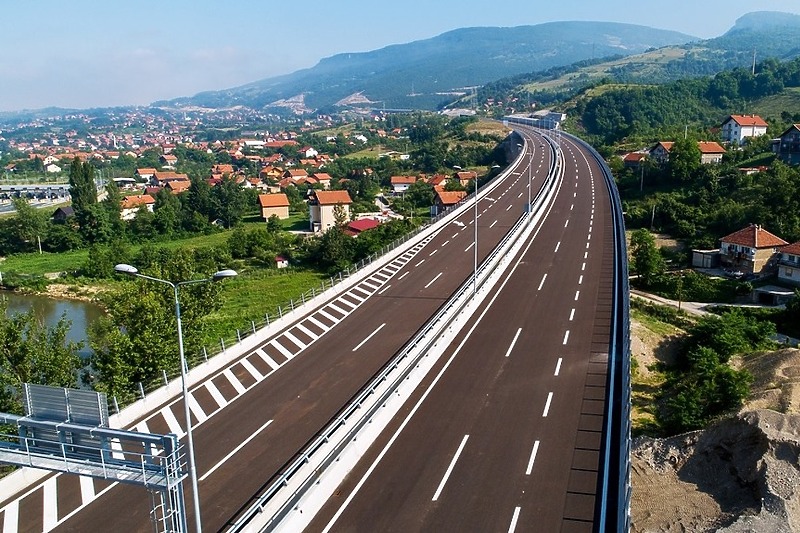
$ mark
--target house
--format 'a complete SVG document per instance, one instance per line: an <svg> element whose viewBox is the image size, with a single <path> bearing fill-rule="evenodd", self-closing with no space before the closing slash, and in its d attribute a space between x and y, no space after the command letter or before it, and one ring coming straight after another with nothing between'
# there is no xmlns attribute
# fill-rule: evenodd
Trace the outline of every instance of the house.
<svg viewBox="0 0 800 533"><path fill-rule="evenodd" d="M173 181L190 181L188 174L180 174L173 172L166 172L156 171L150 181L154 185L164 187L168 182Z"/></svg>
<svg viewBox="0 0 800 533"><path fill-rule="evenodd" d="M54 222L63 223L67 221L70 218L74 216L74 211L73 207L69 206L64 206L56 209L51 218Z"/></svg>
<svg viewBox="0 0 800 533"><path fill-rule="evenodd" d="M410 186L416 182L416 177L412 176L391 176L390 181L394 194L401 194L407 191Z"/></svg>
<svg viewBox="0 0 800 533"><path fill-rule="evenodd" d="M289 206L290 204L287 195L283 193L278 193L276 194L262 194L258 196L259 205L261 209L261 214L265 221L274 215L281 219L287 219L289 216Z"/></svg>
<svg viewBox="0 0 800 533"><path fill-rule="evenodd" d="M231 176L234 174L234 169L233 165L229 164L216 164L212 167L211 174L221 174Z"/></svg>
<svg viewBox="0 0 800 533"><path fill-rule="evenodd" d="M745 138L760 136L766 134L768 125L760 116L754 115L729 115L721 125L721 135L722 141L734 144L742 144Z"/></svg>
<svg viewBox="0 0 800 533"><path fill-rule="evenodd" d="M477 172L473 171L459 171L454 174L454 177L459 181L462 186L466 187L472 180L476 180L478 176L477 177Z"/></svg>
<svg viewBox="0 0 800 533"><path fill-rule="evenodd" d="M170 191L173 195L177 195L182 193L188 190L191 186L191 182L188 180L169 180L164 186L164 188Z"/></svg>
<svg viewBox="0 0 800 533"><path fill-rule="evenodd" d="M295 180L308 177L307 171L303 169L289 169L284 171L282 175L283 178L291 178Z"/></svg>
<svg viewBox="0 0 800 533"><path fill-rule="evenodd" d="M452 191L436 190L436 195L434 201L437 213L441 213L450 207L457 204L467 196L467 191Z"/></svg>
<svg viewBox="0 0 800 533"><path fill-rule="evenodd" d="M316 157L318 155L318 151L314 149L315 148L309 146L305 146L299 150L299 152L304 158L308 159Z"/></svg>
<svg viewBox="0 0 800 533"><path fill-rule="evenodd" d="M121 201L121 207L120 216L122 220L132 220L136 215L140 208L146 208L148 211L153 212L155 201L153 197L148 194L144 194L140 195L125 196Z"/></svg>
<svg viewBox="0 0 800 533"><path fill-rule="evenodd" d="M275 262L276 266L278 269L287 268L289 265L289 260L282 256L276 256L275 258Z"/></svg>
<svg viewBox="0 0 800 533"><path fill-rule="evenodd" d="M639 169L642 162L646 160L648 156L647 152L630 152L632 153L625 154L622 159L623 161L623 167L631 169Z"/></svg>
<svg viewBox="0 0 800 533"><path fill-rule="evenodd" d="M698 141L697 145L701 153L701 164L720 163L726 151L723 147L716 142L710 141ZM675 142L665 141L660 141L653 147L649 151L650 158L658 163L663 164L668 162L669 158L669 154Z"/></svg>
<svg viewBox="0 0 800 533"><path fill-rule="evenodd" d="M800 164L800 124L794 124L781 134L778 140L773 142L773 151L777 154L777 158L787 164L792 165Z"/></svg>
<svg viewBox="0 0 800 533"><path fill-rule="evenodd" d="M174 169L177 162L177 157L172 154L163 154L159 159L162 164L164 168Z"/></svg>
<svg viewBox="0 0 800 533"><path fill-rule="evenodd" d="M319 190L312 190L308 200L309 210L310 229L314 232L322 232L326 231L337 224L337 217L346 221L350 219L350 205L352 202L348 192L344 190L329 191Z"/></svg>
<svg viewBox="0 0 800 533"><path fill-rule="evenodd" d="M157 172L155 168L137 168L135 172L135 176L139 178L140 181L144 181L148 182L152 180L155 176L156 172Z"/></svg>
<svg viewBox="0 0 800 533"><path fill-rule="evenodd" d="M701 164L716 164L721 162L726 150L721 145L716 142L710 141L700 141L697 143L701 153Z"/></svg>
<svg viewBox="0 0 800 533"><path fill-rule="evenodd" d="M783 247L779 249L778 270L778 279L787 283L800 286L800 241Z"/></svg>
<svg viewBox="0 0 800 533"><path fill-rule="evenodd" d="M330 189L330 185L332 177L327 173L321 172L317 172L313 176L323 188L326 190Z"/></svg>
<svg viewBox="0 0 800 533"><path fill-rule="evenodd" d="M51 173L58 173L62 171L61 167L53 163L48 165L45 168L46 172Z"/></svg>
<svg viewBox="0 0 800 533"><path fill-rule="evenodd" d="M749 226L720 239L720 259L723 266L737 270L747 274L759 274L768 265L780 247L787 245L786 241L768 232L758 225L750 224Z"/></svg>
<svg viewBox="0 0 800 533"><path fill-rule="evenodd" d="M427 181L433 186L435 190L444 190L448 180L448 176L441 174L435 174Z"/></svg>

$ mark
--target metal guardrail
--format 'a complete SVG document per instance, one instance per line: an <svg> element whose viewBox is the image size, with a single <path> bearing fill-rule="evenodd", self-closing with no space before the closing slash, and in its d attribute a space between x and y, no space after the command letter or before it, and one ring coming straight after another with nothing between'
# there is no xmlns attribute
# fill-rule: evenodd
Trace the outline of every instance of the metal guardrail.
<svg viewBox="0 0 800 533"><path fill-rule="evenodd" d="M439 327L442 320L463 308L469 300L461 297L473 290L473 277L469 276L453 295L401 350L365 387L361 389L313 440L296 456L262 495L234 523L228 531L233 532L243 531L247 526L310 460L324 445L333 440L336 432L345 425L351 417L360 416L346 434L338 438L338 443L320 462L320 466L311 473L270 519L270 523L280 522L296 503L300 496L318 477L320 472L336 460L342 450L363 427L413 370L431 347L438 339L438 335L428 339L412 360L406 362L434 328ZM478 268L478 279L498 256L503 253L510 240L517 238L518 230L533 219L529 215L536 211L532 209L520 217L500 242ZM551 144L552 157L549 172L548 184L539 191L533 201L533 205L541 204L554 185L554 175L558 167L556 154ZM361 412L362 408L368 401L401 366L401 371L367 411Z"/></svg>

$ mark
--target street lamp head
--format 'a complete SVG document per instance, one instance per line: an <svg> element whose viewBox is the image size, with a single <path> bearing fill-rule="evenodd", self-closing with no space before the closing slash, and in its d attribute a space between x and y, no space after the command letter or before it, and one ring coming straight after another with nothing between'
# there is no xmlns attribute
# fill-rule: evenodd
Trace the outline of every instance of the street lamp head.
<svg viewBox="0 0 800 533"><path fill-rule="evenodd" d="M138 269L132 265L126 264L117 264L114 268L115 272L130 275L134 275L138 273Z"/></svg>
<svg viewBox="0 0 800 533"><path fill-rule="evenodd" d="M452 168L459 170L463 170L461 166L455 165L454 164Z"/></svg>
<svg viewBox="0 0 800 533"><path fill-rule="evenodd" d="M220 281L226 278L236 277L239 274L235 270L229 269L224 269L213 274L211 279L214 281Z"/></svg>

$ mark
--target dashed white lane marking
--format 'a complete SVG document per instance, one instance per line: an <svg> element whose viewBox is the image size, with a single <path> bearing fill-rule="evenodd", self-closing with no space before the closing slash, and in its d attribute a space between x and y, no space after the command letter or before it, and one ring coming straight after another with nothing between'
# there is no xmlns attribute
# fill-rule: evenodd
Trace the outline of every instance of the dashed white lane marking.
<svg viewBox="0 0 800 533"><path fill-rule="evenodd" d="M554 253L557 253L560 247L561 241L558 241L556 246L554 250Z"/></svg>
<svg viewBox="0 0 800 533"><path fill-rule="evenodd" d="M87 505L93 501L95 497L94 481L91 477L85 476L79 476L79 480L82 505Z"/></svg>
<svg viewBox="0 0 800 533"><path fill-rule="evenodd" d="M278 339L273 339L270 343L271 347L272 346L288 359L292 359L294 356L294 354L282 345L276 341Z"/></svg>
<svg viewBox="0 0 800 533"><path fill-rule="evenodd" d="M545 273L542 278L538 287L537 291L541 291L547 277L547 273Z"/></svg>
<svg viewBox="0 0 800 533"><path fill-rule="evenodd" d="M578 301L580 293L579 289L578 291L576 291L575 297L575 301Z"/></svg>
<svg viewBox="0 0 800 533"><path fill-rule="evenodd" d="M439 272L430 282L423 287L426 289L430 287L438 278L442 276L443 272Z"/></svg>
<svg viewBox="0 0 800 533"><path fill-rule="evenodd" d="M569 321L573 321L575 313L575 309L573 308L570 313L570 316Z"/></svg>
<svg viewBox="0 0 800 533"><path fill-rule="evenodd" d="M17 533L19 520L19 500L13 500L6 505L3 509L4 513L3 526L3 533Z"/></svg>
<svg viewBox="0 0 800 533"><path fill-rule="evenodd" d="M313 316L310 316L306 319L310 322L321 329L325 332L329 331L330 328L317 319Z"/></svg>
<svg viewBox="0 0 800 533"><path fill-rule="evenodd" d="M554 376L559 376L560 370L563 360L563 358L559 357L557 361L555 369Z"/></svg>
<svg viewBox="0 0 800 533"><path fill-rule="evenodd" d="M518 328L518 329L507 351L505 355L505 357L509 357L521 333L522 328Z"/></svg>
<svg viewBox="0 0 800 533"><path fill-rule="evenodd" d="M569 219L568 218L565 222L565 223L564 227L567 228L569 223Z"/></svg>
<svg viewBox="0 0 800 533"><path fill-rule="evenodd" d="M587 241L586 248L588 249L590 247L590 243L588 242Z"/></svg>
<svg viewBox="0 0 800 533"><path fill-rule="evenodd" d="M508 533L514 533L516 528L519 517L521 511L521 507L517 506L514 511L511 522L509 526Z"/></svg>
<svg viewBox="0 0 800 533"><path fill-rule="evenodd" d="M174 414L169 407L164 407L160 412L166 423L171 433L173 433L182 437L184 433L183 429L178 422Z"/></svg>
<svg viewBox="0 0 800 533"><path fill-rule="evenodd" d="M458 237L459 233L457 232L450 238L453 239L454 239Z"/></svg>
<svg viewBox="0 0 800 533"><path fill-rule="evenodd" d="M263 375L256 369L250 361L246 359L242 359L241 362L244 368L258 381L263 380Z"/></svg>
<svg viewBox="0 0 800 533"><path fill-rule="evenodd" d="M586 264L585 261L582 265L582 266L581 270L584 271L585 271Z"/></svg>
<svg viewBox="0 0 800 533"><path fill-rule="evenodd" d="M429 255L429 257L431 257L438 252L438 249L434 249Z"/></svg>
<svg viewBox="0 0 800 533"><path fill-rule="evenodd" d="M313 340L316 340L319 336L313 332L301 323L298 323L296 326L298 330L302 331L303 333Z"/></svg>
<svg viewBox="0 0 800 533"><path fill-rule="evenodd" d="M228 402L210 379L204 384L209 393L221 409L226 406ZM257 350L257 352L270 366L274 365L273 370L279 366L269 356L264 353ZM272 362L270 365L270 360Z"/></svg>
<svg viewBox="0 0 800 533"><path fill-rule="evenodd" d="M518 198L521 198L523 194L523 192L521 192L518 196Z"/></svg>
<svg viewBox="0 0 800 533"><path fill-rule="evenodd" d="M577 192L574 192L573 195L573 197L576 197L577 196Z"/></svg>
<svg viewBox="0 0 800 533"><path fill-rule="evenodd" d="M509 205L506 210L507 211L508 211L513 207L513 203L512 205Z"/></svg>
<svg viewBox="0 0 800 533"><path fill-rule="evenodd" d="M569 337L570 333L570 330L566 330L565 335L563 341L563 345L566 345L568 342Z"/></svg>
<svg viewBox="0 0 800 533"><path fill-rule="evenodd" d="M584 257L584 259L587 259L588 257L588 252L585 252Z"/></svg>
<svg viewBox="0 0 800 533"><path fill-rule="evenodd" d="M43 531L50 531L58 524L58 514L57 505L58 501L57 494L57 477L53 476L45 481L43 485Z"/></svg>
<svg viewBox="0 0 800 533"><path fill-rule="evenodd" d="M376 294L381 295L388 290L391 286L391 284L387 285Z"/></svg>
<svg viewBox="0 0 800 533"><path fill-rule="evenodd" d="M497 224L498 220L496 220L488 227L491 228L492 228Z"/></svg>
<svg viewBox="0 0 800 533"><path fill-rule="evenodd" d="M358 350L360 348L366 343L384 327L385 327L386 323L383 323L379 326L355 347L351 350L354 352Z"/></svg>
<svg viewBox="0 0 800 533"><path fill-rule="evenodd" d="M466 444L469 437L469 435L465 435L460 444L447 469L434 495L433 496L432 501L437 501L446 483L454 468L456 463Z"/></svg>
<svg viewBox="0 0 800 533"><path fill-rule="evenodd" d="M529 460L526 470L526 475L531 475L536 457L540 443L540 441L538 440L534 442L532 451Z"/></svg>
<svg viewBox="0 0 800 533"><path fill-rule="evenodd" d="M425 259L423 259L420 261L416 264L415 263L415 268L420 266L421 264L425 262Z"/></svg>
<svg viewBox="0 0 800 533"><path fill-rule="evenodd" d="M220 467L224 464L247 444L257 436L273 422L273 420L269 420L235 448L220 461L217 463L208 471L199 478L199 481L204 481Z"/></svg>
<svg viewBox="0 0 800 533"><path fill-rule="evenodd" d="M191 412L195 417L198 421L198 423L201 423L209 417L205 413L200 405L193 395L189 393L188 398L188 402L189 408ZM242 360L243 366L246 360Z"/></svg>
<svg viewBox="0 0 800 533"><path fill-rule="evenodd" d="M451 240L447 240L440 246L442 247L446 246L450 241Z"/></svg>
<svg viewBox="0 0 800 533"><path fill-rule="evenodd" d="M467 248L465 248L464 252L468 252L475 244L474 240Z"/></svg>
<svg viewBox="0 0 800 533"><path fill-rule="evenodd" d="M572 204L570 208L571 211L574 210L574 204Z"/></svg>
<svg viewBox="0 0 800 533"><path fill-rule="evenodd" d="M343 309L339 307L333 303L328 303L328 307L341 314L345 316L347 316L349 313Z"/></svg>
<svg viewBox="0 0 800 533"><path fill-rule="evenodd" d="M411 271L407 271L398 278L398 281L401 280L407 276L410 272Z"/></svg>
<svg viewBox="0 0 800 533"><path fill-rule="evenodd" d="M294 344L301 350L306 348L306 344L295 336L295 335L288 331L286 331L283 336Z"/></svg>
<svg viewBox="0 0 800 533"><path fill-rule="evenodd" d="M579 277L578 284L581 285L583 281L583 275L580 275Z"/></svg>
<svg viewBox="0 0 800 533"><path fill-rule="evenodd" d="M553 397L553 392L549 392L543 412L542 417L547 417L549 413L549 411Z"/></svg>

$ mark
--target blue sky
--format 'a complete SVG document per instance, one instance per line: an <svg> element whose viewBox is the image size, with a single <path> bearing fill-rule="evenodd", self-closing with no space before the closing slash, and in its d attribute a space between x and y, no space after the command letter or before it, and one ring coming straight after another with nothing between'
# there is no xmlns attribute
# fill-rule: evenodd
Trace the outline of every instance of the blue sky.
<svg viewBox="0 0 800 533"><path fill-rule="evenodd" d="M85 108L149 103L153 101L191 95L201 91L223 89L313 66L322 58L341 52L366 51L434 36L456 28L476 26L518 26L565 20L595 20L631 23L678 31L704 38L717 36L728 30L741 15L755 11L782 11L800 14L798 0L670 0L646 3L617 0L504 0L404 0L400 2L341 0L307 0L300 2L280 0L240 0L233 2L202 0L24 0L6 0L1 2L3 18L3 52L0 56L0 111L53 106Z"/></svg>

